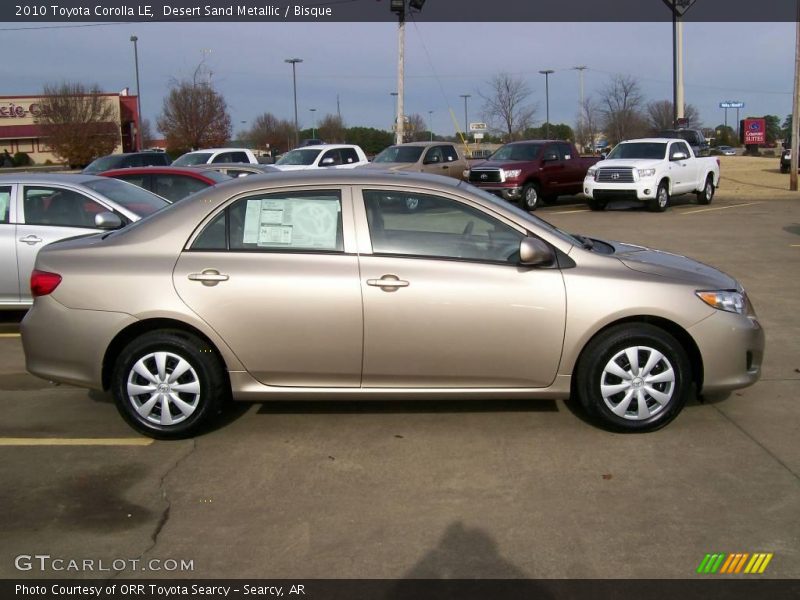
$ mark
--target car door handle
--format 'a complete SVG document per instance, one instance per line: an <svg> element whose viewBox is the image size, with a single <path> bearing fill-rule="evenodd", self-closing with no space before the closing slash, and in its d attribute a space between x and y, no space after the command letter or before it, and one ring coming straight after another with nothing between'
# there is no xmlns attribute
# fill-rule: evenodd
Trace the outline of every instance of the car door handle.
<svg viewBox="0 0 800 600"><path fill-rule="evenodd" d="M386 291L394 291L398 288L403 287L409 287L409 281L400 280L396 275L384 275L379 279L367 279L367 285L371 286L380 287Z"/></svg>
<svg viewBox="0 0 800 600"><path fill-rule="evenodd" d="M188 279L192 281L199 281L203 283L203 285L210 286L214 286L223 281L227 281L230 277L226 274L220 274L219 271L212 269L206 269L199 273L192 273L188 275Z"/></svg>
<svg viewBox="0 0 800 600"><path fill-rule="evenodd" d="M40 238L32 234L29 235L19 239L20 242L23 242L27 244L32 245L39 243L43 241L42 238Z"/></svg>

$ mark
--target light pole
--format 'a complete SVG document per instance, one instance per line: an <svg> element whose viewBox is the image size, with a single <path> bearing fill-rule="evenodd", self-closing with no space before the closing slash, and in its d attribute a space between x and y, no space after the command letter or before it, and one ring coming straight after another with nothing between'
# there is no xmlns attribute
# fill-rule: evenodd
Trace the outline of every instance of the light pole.
<svg viewBox="0 0 800 600"><path fill-rule="evenodd" d="M303 59L297 58L284 59L286 63L290 63L292 65L293 81L294 105L294 114L295 146L296 148L299 144L298 113L297 104L296 70L296 64L303 62Z"/></svg>
<svg viewBox="0 0 800 600"><path fill-rule="evenodd" d="M312 139L316 139L316 120L315 113L317 109L315 108L309 108L310 113L311 111L312 117Z"/></svg>
<svg viewBox="0 0 800 600"><path fill-rule="evenodd" d="M394 91L395 92L390 92L390 96L394 97L393 98L393 110L392 115L393 115L392 119L396 130L397 120L397 104L398 92Z"/></svg>
<svg viewBox="0 0 800 600"><path fill-rule="evenodd" d="M468 112L467 107L468 99L472 96L469 94L461 94L460 97L464 99L464 116L465 114L464 131L466 135L469 129L468 116Z"/></svg>
<svg viewBox="0 0 800 600"><path fill-rule="evenodd" d="M684 95L683 72L683 23L681 18L690 7L694 4L695 0L662 0L672 12L673 35L673 126L677 127L681 123L684 118Z"/></svg>
<svg viewBox="0 0 800 600"><path fill-rule="evenodd" d="M433 141L432 120L432 115L434 111L432 110L428 110L429 118L428 124L430 135L430 139L431 143Z"/></svg>
<svg viewBox="0 0 800 600"><path fill-rule="evenodd" d="M390 11L396 14L398 18L398 58L397 79L396 144L403 144L404 122L405 124L404 111L404 60L406 0L390 0L389 5ZM408 0L409 10L413 10L418 12L422 10L425 0Z"/></svg>
<svg viewBox="0 0 800 600"><path fill-rule="evenodd" d="M539 73L545 75L546 81L546 124L545 122L546 130L546 139L550 139L550 132L549 128L550 124L549 111L549 75L554 73L555 71L551 69L544 70L540 70Z"/></svg>
<svg viewBox="0 0 800 600"><path fill-rule="evenodd" d="M579 71L579 88L580 94L578 120L579 135L582 139L581 144L584 140L585 132L583 131L584 103L585 102L584 95L584 72L588 67L584 65L574 67L571 69Z"/></svg>
<svg viewBox="0 0 800 600"><path fill-rule="evenodd" d="M138 52L137 43L139 38L135 35L131 35L130 40L134 46L135 67L136 83L137 107L138 117L136 135L136 142L137 150L141 152L142 148L141 123L142 120L139 73Z"/></svg>

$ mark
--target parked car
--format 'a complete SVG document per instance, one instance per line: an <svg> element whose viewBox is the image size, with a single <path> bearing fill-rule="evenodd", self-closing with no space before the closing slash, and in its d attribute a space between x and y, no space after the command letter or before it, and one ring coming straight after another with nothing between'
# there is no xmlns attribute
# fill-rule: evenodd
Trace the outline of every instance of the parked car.
<svg viewBox="0 0 800 600"><path fill-rule="evenodd" d="M717 157L696 157L687 142L673 138L646 138L621 142L611 152L607 158L588 170L584 183L584 190L592 210L603 210L609 201L620 199L642 201L650 211L662 212L666 210L673 196L695 192L699 204L710 204L720 181L720 163Z"/></svg>
<svg viewBox="0 0 800 600"><path fill-rule="evenodd" d="M448 176L461 179L468 165L463 155L454 144L443 142L414 142L390 146L375 156L372 162L359 168L398 171L415 171Z"/></svg>
<svg viewBox="0 0 800 600"><path fill-rule="evenodd" d="M211 163L213 164L191 167L188 168L201 169L212 169L234 178L255 174L259 174L280 172L280 170L273 165L264 163L256 164L230 163Z"/></svg>
<svg viewBox="0 0 800 600"><path fill-rule="evenodd" d="M167 154L163 152L147 151L142 152L138 152L118 154L114 154L101 157L95 160L83 169L82 173L87 174L97 174L101 172L113 169L117 169L150 166L167 166L171 164L171 160Z"/></svg>
<svg viewBox="0 0 800 600"><path fill-rule="evenodd" d="M715 151L722 155L729 156L736 156L736 149L730 146L725 145L721 145L714 148L712 151L713 153Z"/></svg>
<svg viewBox="0 0 800 600"><path fill-rule="evenodd" d="M135 221L168 205L166 200L124 182L83 174L18 174L0 176L0 256L0 309L26 309L32 302L30 290L30 277L37 254L43 246L61 239L114 229Z"/></svg>
<svg viewBox="0 0 800 600"><path fill-rule="evenodd" d="M338 169L349 169L364 165L368 163L367 157L361 148L357 145L339 144L324 144L326 145L308 146L294 149L282 155L273 166L282 171L317 169L321 168Z"/></svg>
<svg viewBox="0 0 800 600"><path fill-rule="evenodd" d="M240 163L259 164L259 161L255 154L252 150L244 148L210 148L186 153L174 160L171 166L187 166L217 163Z"/></svg>
<svg viewBox="0 0 800 600"><path fill-rule="evenodd" d="M40 251L31 281L36 301L20 326L28 371L46 379L111 391L122 416L137 430L152 437L175 438L194 435L208 425L228 399L251 401L314 399L443 399L576 398L605 427L626 431L650 431L669 423L679 412L696 386L698 393L729 390L750 385L760 377L765 336L741 284L726 274L690 259L637 246L569 234L467 183L439 176L349 170L241 178L199 193L193 202L178 203L133 226L107 235L55 243ZM437 210L399 213L385 206L402 194L426 198Z"/></svg>
<svg viewBox="0 0 800 600"><path fill-rule="evenodd" d="M709 156L710 146L702 132L696 129L677 128L679 129L666 129L658 132L655 137L664 138L682 139L690 145L693 151L695 156L701 157L705 156Z"/></svg>
<svg viewBox="0 0 800 600"><path fill-rule="evenodd" d="M478 187L496 194L509 201L519 201L524 208L529 211L537 210L541 202L547 203L554 202L559 195L574 195L580 193L583 187L583 180L588 168L598 161L598 157L581 157L574 145L570 142L558 141L531 140L531 141L512 142L501 147L484 162L479 162L471 167L469 173L469 182Z"/></svg>
<svg viewBox="0 0 800 600"><path fill-rule="evenodd" d="M784 148L782 151L779 164L780 172L783 173L789 173L791 166L791 148Z"/></svg>
<svg viewBox="0 0 800 600"><path fill-rule="evenodd" d="M212 168L166 167L146 167L105 171L98 175L122 180L131 183L160 196L171 203L179 201L190 195L206 188L231 179L229 175L223 174Z"/></svg>

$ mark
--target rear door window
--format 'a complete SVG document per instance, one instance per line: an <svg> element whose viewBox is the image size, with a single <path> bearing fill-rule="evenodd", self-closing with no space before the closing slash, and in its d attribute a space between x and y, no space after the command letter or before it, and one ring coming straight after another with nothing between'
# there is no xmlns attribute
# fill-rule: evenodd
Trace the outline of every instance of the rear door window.
<svg viewBox="0 0 800 600"><path fill-rule="evenodd" d="M46 186L25 186L23 200L24 220L25 224L91 228L95 227L94 218L96 214L109 210L89 197L72 190Z"/></svg>
<svg viewBox="0 0 800 600"><path fill-rule="evenodd" d="M11 186L0 187L0 224L8 224L10 221L10 210Z"/></svg>

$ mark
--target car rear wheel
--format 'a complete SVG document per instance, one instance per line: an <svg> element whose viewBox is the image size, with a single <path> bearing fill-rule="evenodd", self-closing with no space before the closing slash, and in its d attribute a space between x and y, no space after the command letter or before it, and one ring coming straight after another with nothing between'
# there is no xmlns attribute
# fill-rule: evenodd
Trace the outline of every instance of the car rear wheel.
<svg viewBox="0 0 800 600"><path fill-rule="evenodd" d="M202 430L220 411L223 401L229 393L223 368L216 354L205 341L193 335L175 330L162 330L145 334L131 341L118 356L112 375L112 391L120 414L135 429L148 436L161 439L178 439L193 436Z"/></svg>
<svg viewBox="0 0 800 600"><path fill-rule="evenodd" d="M704 205L710 204L714 196L715 191L715 187L713 181L713 177L710 173L706 179L703 189L699 192L697 194L698 203Z"/></svg>
<svg viewBox="0 0 800 600"><path fill-rule="evenodd" d="M670 194L666 182L662 182L659 186L655 198L648 201L648 209L652 212L663 212L668 208L670 200Z"/></svg>
<svg viewBox="0 0 800 600"><path fill-rule="evenodd" d="M534 211L538 208L541 197L540 189L538 183L528 183L524 185L522 192L522 206L525 210Z"/></svg>
<svg viewBox="0 0 800 600"><path fill-rule="evenodd" d="M593 339L583 351L576 373L576 390L580 401L588 413L608 429L624 432L642 432L655 430L665 425L675 418L685 404L691 389L691 376L689 363L685 352L677 340L662 329L646 324L627 324L612 328Z"/></svg>

